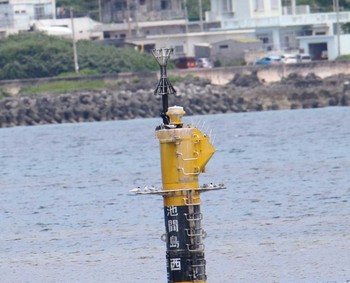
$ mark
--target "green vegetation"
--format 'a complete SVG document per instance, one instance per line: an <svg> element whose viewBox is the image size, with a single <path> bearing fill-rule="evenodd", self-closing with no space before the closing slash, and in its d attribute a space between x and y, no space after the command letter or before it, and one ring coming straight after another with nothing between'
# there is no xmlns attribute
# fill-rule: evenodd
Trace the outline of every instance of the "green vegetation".
<svg viewBox="0 0 350 283"><path fill-rule="evenodd" d="M9 79L20 79L58 76L65 73L74 72L74 64L72 43L71 40L64 39L39 33L20 33L20 34L9 36L8 38L0 40L0 71L0 80ZM141 54L137 51L129 49L119 48L92 41L79 41L77 45L79 68L85 72L97 74L103 74L123 72L129 72L158 70L158 65L151 55L147 54Z"/></svg>
<svg viewBox="0 0 350 283"><path fill-rule="evenodd" d="M311 9L318 10L321 12L326 12L333 11L333 1L331 0L297 0L297 5L310 5ZM350 1L348 0L339 0L339 4L340 10L349 10L350 8ZM285 2L290 2L288 1L282 1Z"/></svg>
<svg viewBox="0 0 350 283"><path fill-rule="evenodd" d="M79 71L79 73L74 72L62 73L59 75L57 76L60 77L73 77L88 76L99 75L99 73L95 70L87 69L83 69Z"/></svg>
<svg viewBox="0 0 350 283"><path fill-rule="evenodd" d="M12 96L2 88L0 88L0 100L1 100L7 97L8 97Z"/></svg>
<svg viewBox="0 0 350 283"><path fill-rule="evenodd" d="M187 5L188 19L191 21L198 21L200 18L199 13L200 13L199 9L198 0L187 0ZM202 5L203 19L205 19L204 13L206 12L204 11L209 11L210 9L210 0L202 0Z"/></svg>
<svg viewBox="0 0 350 283"><path fill-rule="evenodd" d="M177 75L169 75L168 78L171 83L171 84L175 84L181 82L182 82L186 79L185 78Z"/></svg>
<svg viewBox="0 0 350 283"><path fill-rule="evenodd" d="M349 34L350 32L350 23L344 23L346 24L342 24L341 27L343 32L347 34Z"/></svg>
<svg viewBox="0 0 350 283"><path fill-rule="evenodd" d="M79 81L59 81L46 83L42 83L37 85L26 86L22 87L20 93L24 93L29 94L27 93L35 94L48 93L52 94L57 93L67 93L78 90L94 90L105 89L107 86L103 80L85 80Z"/></svg>
<svg viewBox="0 0 350 283"><path fill-rule="evenodd" d="M344 54L346 55L342 55L338 57L337 56L337 60L350 60L350 54Z"/></svg>
<svg viewBox="0 0 350 283"><path fill-rule="evenodd" d="M100 74L124 72L130 72L143 71L158 70L159 68L158 64L150 54L141 54L137 51L130 49L122 48L118 48L98 43L85 40L86 41L79 41L77 46L79 57L79 65L81 69L88 69L95 70Z"/></svg>

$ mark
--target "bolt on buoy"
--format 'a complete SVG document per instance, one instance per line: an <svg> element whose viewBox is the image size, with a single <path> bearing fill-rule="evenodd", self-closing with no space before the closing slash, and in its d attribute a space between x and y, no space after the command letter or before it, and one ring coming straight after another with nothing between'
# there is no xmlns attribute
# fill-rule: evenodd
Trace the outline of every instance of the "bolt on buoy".
<svg viewBox="0 0 350 283"><path fill-rule="evenodd" d="M139 194L152 194L164 196L164 217L166 234L162 236L167 248L166 254L167 272L168 283L188 283L192 282L205 283L207 279L203 239L207 236L201 226L202 214L200 208L201 201L199 193L224 189L224 185L205 184L200 188L198 178L201 172L205 172L205 166L216 150L209 140L209 136L204 134L198 129L190 125L184 127L182 117L186 114L182 106L168 106L168 95L177 93L167 78L166 66L173 50L169 48L153 49L153 54L160 66L160 80L154 93L162 96L162 109L161 116L163 120L163 124L157 127L155 134L160 144L160 150L162 181L162 189L149 190L137 188L130 191Z"/></svg>

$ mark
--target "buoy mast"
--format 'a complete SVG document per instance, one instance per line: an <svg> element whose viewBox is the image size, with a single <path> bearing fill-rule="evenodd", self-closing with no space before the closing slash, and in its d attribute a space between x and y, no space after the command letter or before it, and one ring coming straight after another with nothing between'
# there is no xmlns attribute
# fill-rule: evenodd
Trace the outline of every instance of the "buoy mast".
<svg viewBox="0 0 350 283"><path fill-rule="evenodd" d="M161 190L150 192L140 191L139 194L155 194L162 195L164 200L164 216L166 233L164 237L167 249L166 253L167 273L168 283L205 283L207 278L203 239L206 235L201 225L202 215L200 208L201 201L200 196L201 192L223 189L225 185L204 185L200 188L198 178L200 173L205 171L205 167L215 150L209 140L209 136L203 133L198 129L190 125L184 127L182 119L185 112L182 106L168 106L168 96L177 93L167 78L166 66L173 50L169 48L153 49L153 54L160 66L160 80L155 90L155 95L161 95L163 108L161 114L164 123L157 128L155 134L160 144L160 150L162 181L163 186Z"/></svg>

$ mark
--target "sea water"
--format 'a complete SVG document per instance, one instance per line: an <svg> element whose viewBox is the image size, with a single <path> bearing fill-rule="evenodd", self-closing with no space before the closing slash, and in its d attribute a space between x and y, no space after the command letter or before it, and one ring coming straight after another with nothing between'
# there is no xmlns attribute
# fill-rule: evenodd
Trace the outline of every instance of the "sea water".
<svg viewBox="0 0 350 283"><path fill-rule="evenodd" d="M165 245L160 239L165 230L163 221L162 198L157 196L134 196L128 191L135 187L154 186L161 187L160 161L158 141L154 137L154 130L161 122L160 118L138 120L7 128L0 131L0 283L96 282L155 283L166 282ZM210 135L217 151L207 166L207 173L200 175L200 183L225 183L227 190L202 194L203 227L208 236L204 239L207 263L208 283L263 282L305 283L350 282L350 108L336 108L278 111L185 117L185 123L194 125Z"/></svg>

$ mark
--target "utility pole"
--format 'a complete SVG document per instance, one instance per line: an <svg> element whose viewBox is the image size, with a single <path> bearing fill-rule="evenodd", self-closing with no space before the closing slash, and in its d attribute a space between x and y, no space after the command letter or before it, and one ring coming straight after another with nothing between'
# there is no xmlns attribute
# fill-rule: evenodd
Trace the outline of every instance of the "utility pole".
<svg viewBox="0 0 350 283"><path fill-rule="evenodd" d="M136 0L133 0L134 4L133 2L134 6L134 17L135 21L136 35L138 38L140 35L140 31L138 21L138 0L134 1Z"/></svg>
<svg viewBox="0 0 350 283"><path fill-rule="evenodd" d="M337 22L336 26L337 30L337 42L338 58L341 54L340 41L340 32L341 26L340 28L339 11L339 0L333 0L336 12L336 18Z"/></svg>
<svg viewBox="0 0 350 283"><path fill-rule="evenodd" d="M187 35L189 31L188 26L188 15L187 4L187 0L184 0L184 6L185 20L186 24L185 27L185 31Z"/></svg>
<svg viewBox="0 0 350 283"><path fill-rule="evenodd" d="M98 4L99 16L99 22L102 22L102 11L101 0L98 0Z"/></svg>
<svg viewBox="0 0 350 283"><path fill-rule="evenodd" d="M295 14L296 16L296 0L292 0L291 3L291 9L293 17Z"/></svg>
<svg viewBox="0 0 350 283"><path fill-rule="evenodd" d="M127 8L127 16L128 32L128 36L130 39L131 35L131 16L130 5L129 1L131 0L127 0L126 2Z"/></svg>
<svg viewBox="0 0 350 283"><path fill-rule="evenodd" d="M73 9L71 6L70 11L70 15L72 30L72 39L73 45L74 63L74 68L76 73L79 73L79 69L78 60L76 44L75 35L74 18L73 13Z"/></svg>
<svg viewBox="0 0 350 283"><path fill-rule="evenodd" d="M199 10L200 27L200 29L201 33L202 32L204 31L203 24L203 13L202 0L198 0Z"/></svg>
<svg viewBox="0 0 350 283"><path fill-rule="evenodd" d="M56 0L52 0L51 4L52 6L52 13L53 17L52 17L55 21L56 17Z"/></svg>

